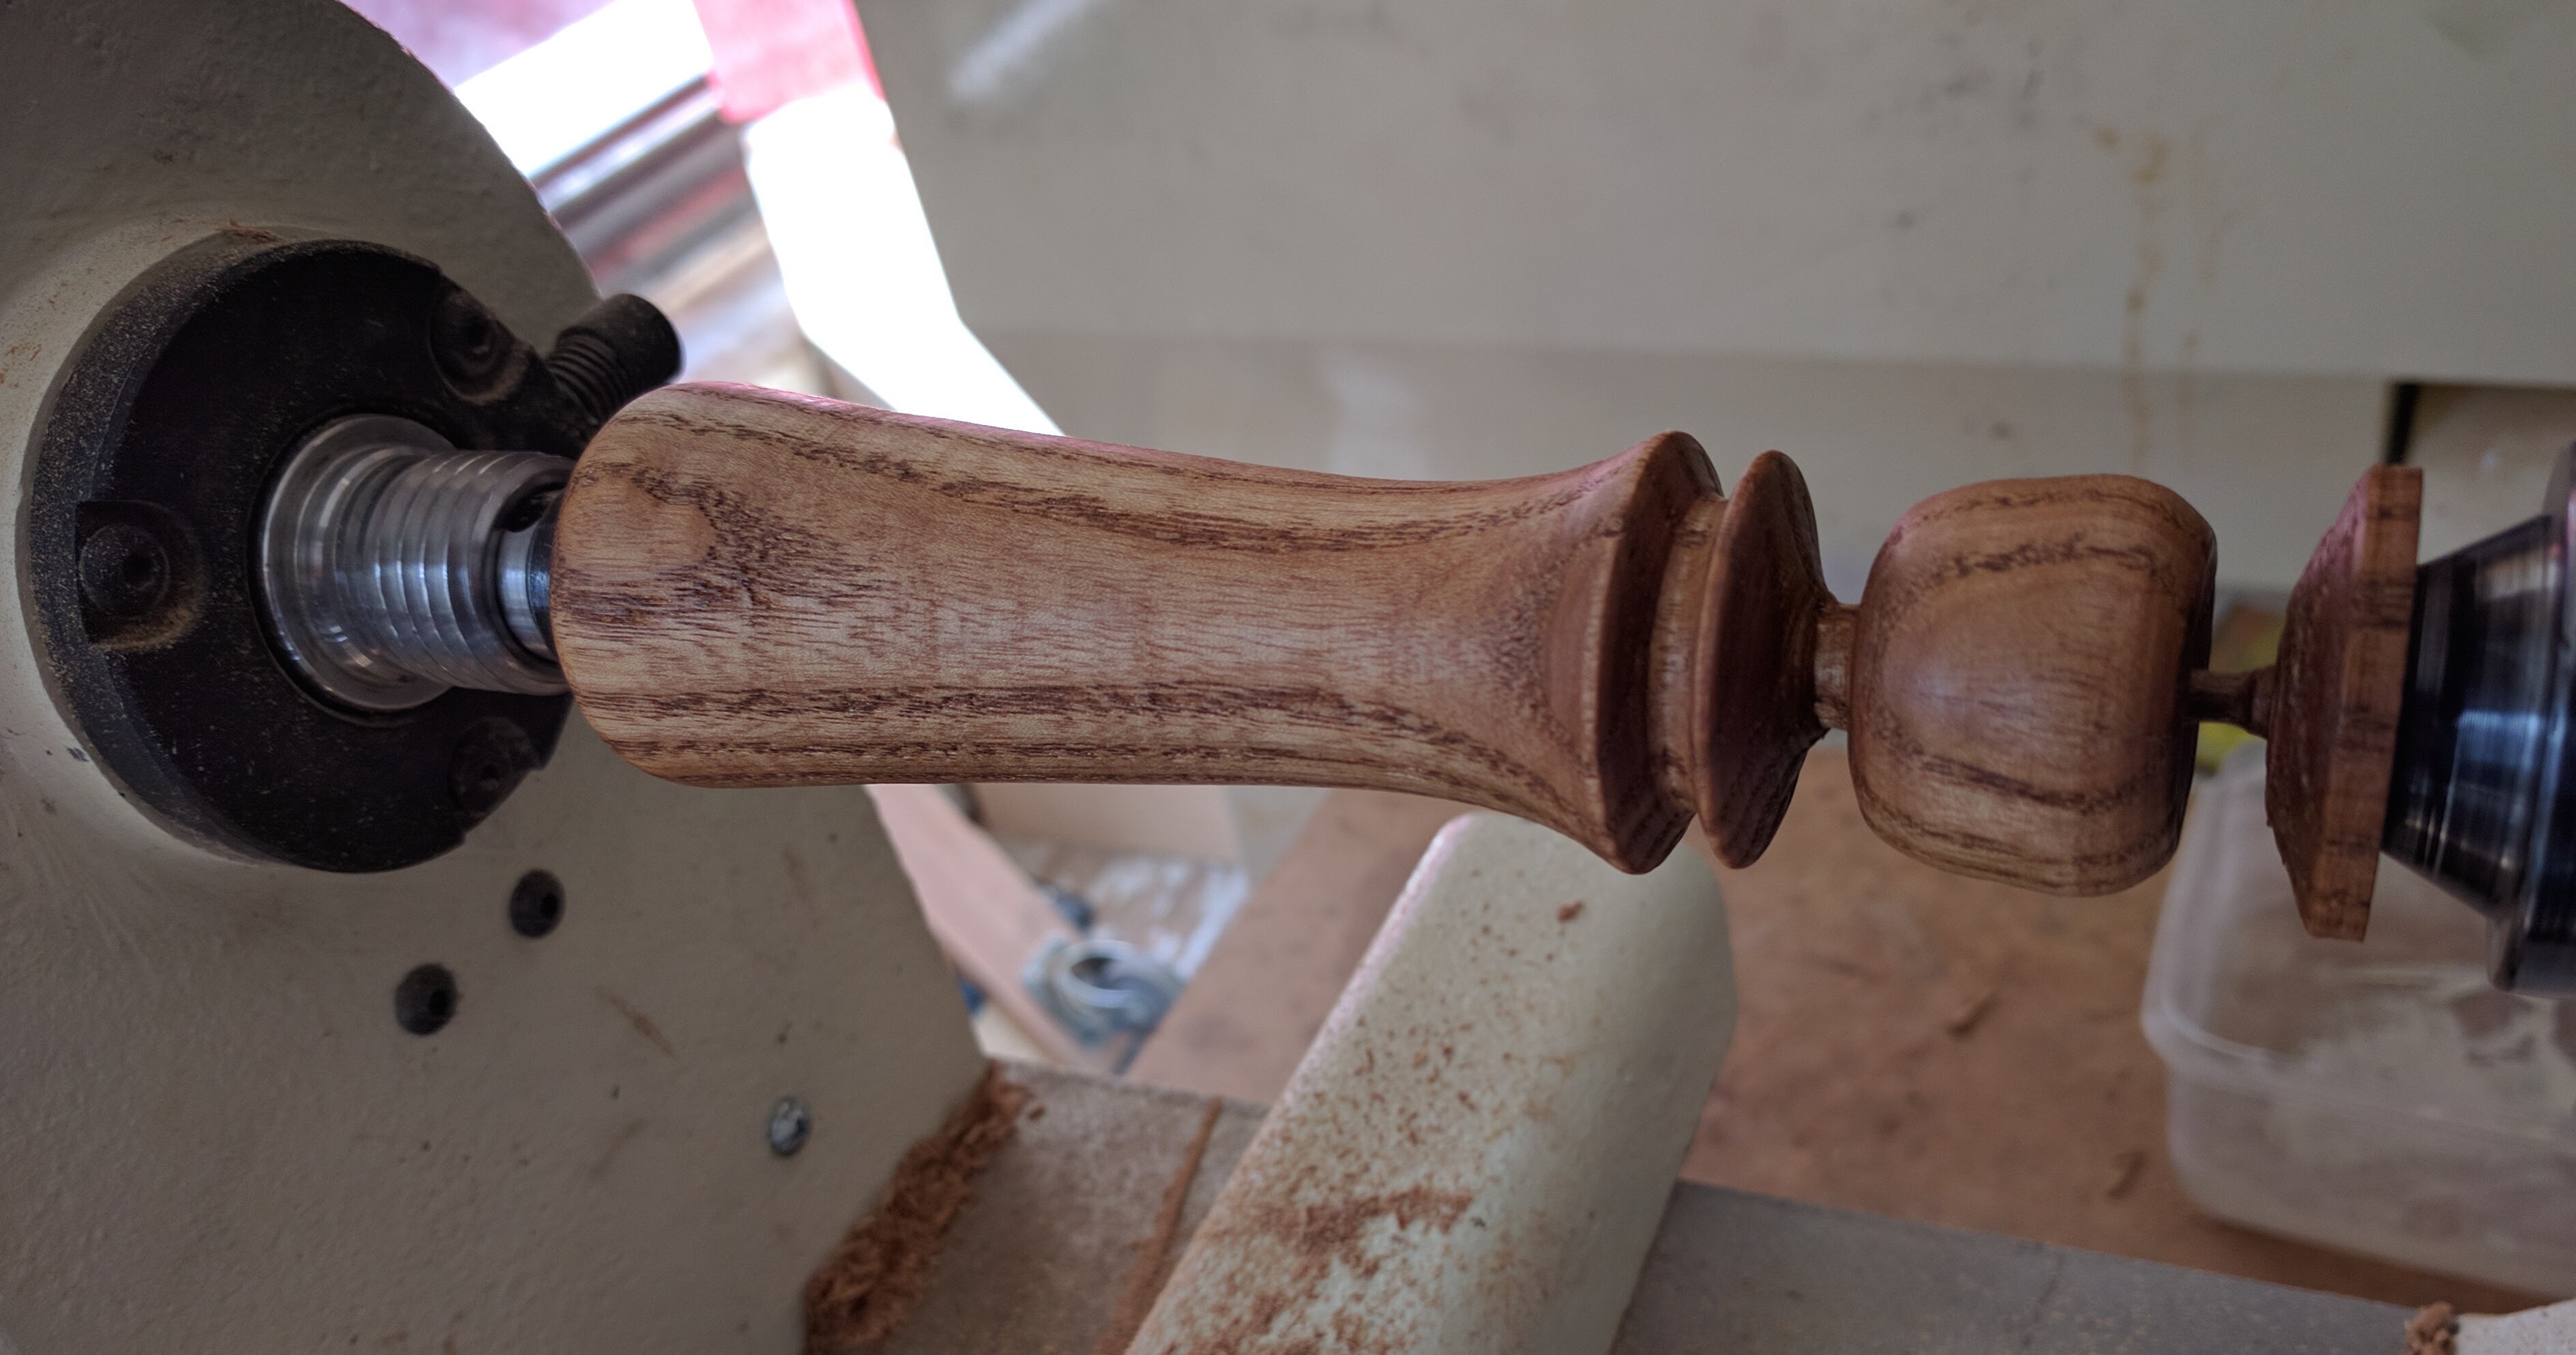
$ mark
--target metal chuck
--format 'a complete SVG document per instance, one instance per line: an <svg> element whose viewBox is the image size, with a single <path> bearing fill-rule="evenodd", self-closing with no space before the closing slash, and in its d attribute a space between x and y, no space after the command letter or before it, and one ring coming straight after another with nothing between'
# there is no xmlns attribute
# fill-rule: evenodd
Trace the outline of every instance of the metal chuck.
<svg viewBox="0 0 2576 1355"><path fill-rule="evenodd" d="M2571 740L2571 706L2576 706L2576 630L2568 581L2571 476L2576 476L2576 446L2560 457L2542 515L2418 568L2412 639L2383 847L2391 855L2477 909L2490 921L2490 976L2500 988L2544 995L2576 995L2576 795L2576 740Z"/></svg>

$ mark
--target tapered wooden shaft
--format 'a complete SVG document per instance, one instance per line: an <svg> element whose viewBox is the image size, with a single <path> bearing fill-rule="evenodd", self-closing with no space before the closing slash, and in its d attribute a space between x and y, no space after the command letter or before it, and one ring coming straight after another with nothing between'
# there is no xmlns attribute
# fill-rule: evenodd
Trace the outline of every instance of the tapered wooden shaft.
<svg viewBox="0 0 2576 1355"><path fill-rule="evenodd" d="M1465 485L1356 480L979 428L743 388L683 385L645 396L607 424L577 467L563 501L552 566L554 641L582 709L612 747L651 773L707 786L954 780L1292 783L1412 790L1513 812L1569 834L1627 870L1652 866L1698 814L1721 858L1750 862L1777 826L1805 750L1830 724L1849 727L1862 808L1884 837L1938 865L2065 893L2117 889L2161 865L2178 835L2214 564L2208 527L2170 491L2125 476L2001 482L1927 500L1898 528L1858 608L1839 606L1822 586L1806 489L1785 457L1764 454L1727 497L1697 443L1666 433L1607 460L1556 475Z"/></svg>
<svg viewBox="0 0 2576 1355"><path fill-rule="evenodd" d="M1605 462L1555 476L1472 485L1364 481L1004 432L735 388L680 386L639 400L600 435L580 464L558 528L553 607L559 651L586 715L618 752L650 772L694 784L732 786L935 780L1222 782L1364 786L1413 791L1497 808L1555 827L1632 870L1670 850L1690 816L1659 784L1650 693L1661 576L1698 510L1723 511L1708 462L1689 438L1668 434Z"/></svg>

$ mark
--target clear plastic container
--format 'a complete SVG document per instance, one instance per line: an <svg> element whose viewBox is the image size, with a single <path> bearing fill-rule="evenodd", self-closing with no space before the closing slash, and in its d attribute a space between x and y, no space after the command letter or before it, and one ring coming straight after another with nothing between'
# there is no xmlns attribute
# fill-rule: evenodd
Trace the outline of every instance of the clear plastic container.
<svg viewBox="0 0 2576 1355"><path fill-rule="evenodd" d="M2406 870L2383 861L2366 943L2318 941L2304 935L2264 814L2261 745L2240 749L2201 793L2178 856L2158 927L2142 1005L2146 1034L2169 1068L2169 1148L2183 1186L2209 1213L2266 1231L2551 1295L2576 1295L2576 1001L2563 1005L2496 992L2484 980L2485 929L2478 915Z"/></svg>

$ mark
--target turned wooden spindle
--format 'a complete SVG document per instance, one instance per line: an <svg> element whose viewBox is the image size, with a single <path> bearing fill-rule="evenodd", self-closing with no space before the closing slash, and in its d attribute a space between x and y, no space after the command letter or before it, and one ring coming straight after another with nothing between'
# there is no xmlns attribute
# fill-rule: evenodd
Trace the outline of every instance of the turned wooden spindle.
<svg viewBox="0 0 2576 1355"><path fill-rule="evenodd" d="M1805 484L1785 456L1760 456L1728 495L1696 442L1668 432L1607 460L1555 475L1474 484L1359 480L994 430L745 388L681 385L643 397L604 427L575 469L557 528L552 587L556 646L583 711L616 751L653 774L713 787L942 780L1233 782L1373 787L1420 792L1516 813L1567 833L1626 870L1651 868L1697 815L1722 859L1749 864L1777 828L1806 750L1830 726L1848 729L1863 813L1898 847L1944 867L2060 893L2107 892L2145 877L2171 853L2179 830L2196 718L2219 706L2252 720L2253 683L2205 676L2214 557L2208 526L2169 490L2117 475L2001 482L1941 494L1906 515L1853 608L1825 590Z"/></svg>

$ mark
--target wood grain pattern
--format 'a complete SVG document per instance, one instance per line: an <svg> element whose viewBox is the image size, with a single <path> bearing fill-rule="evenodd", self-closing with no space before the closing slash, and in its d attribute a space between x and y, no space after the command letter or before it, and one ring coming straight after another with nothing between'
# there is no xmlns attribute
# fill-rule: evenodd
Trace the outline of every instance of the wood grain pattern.
<svg viewBox="0 0 2576 1355"><path fill-rule="evenodd" d="M2347 901L2375 849L2407 615L2413 534L2390 478L2319 553L2278 675L2206 675L2215 546L2202 518L2167 489L2120 475L1992 482L1927 499L1899 523L1855 608L1824 588L1806 487L1787 457L1765 453L1727 499L1698 444L1675 432L1563 474L1475 484L1360 480L980 428L740 387L679 386L646 395L608 423L579 463L563 501L553 564L554 634L567 676L589 720L620 754L654 774L710 787L947 780L1299 784L1407 792L1512 813L1558 829L1629 871L1657 864L1696 814L1724 862L1758 858L1788 804L1804 752L1829 725L1849 729L1859 803L1880 835L1920 859L1973 875L2056 892L2107 893L2140 880L2170 856L2179 834L2194 719L2217 716L2274 728L2299 760L2278 782L2285 849L2317 898Z"/></svg>
<svg viewBox="0 0 2576 1355"><path fill-rule="evenodd" d="M1713 614L1700 632L1690 726L1691 800L1700 811L1702 830L1721 863L1739 868L1762 856L1791 800L1806 752L1825 733L1817 690L1817 623L1835 603L1823 580L1813 510L1802 476L1789 459L1775 451L1758 456L1739 482L1717 535Z"/></svg>
<svg viewBox="0 0 2576 1355"><path fill-rule="evenodd" d="M1691 511L1716 495L1714 473L1690 438L1667 433L1611 459L1557 475L1471 485L1364 481L1004 432L741 388L680 385L637 400L594 439L563 500L553 582L557 648L585 714L614 748L647 771L692 784L727 786L938 780L1238 782L1390 788L1494 808L1556 827L1628 870L1650 868L1677 842L1690 814L1658 785L1647 672L1664 569Z"/></svg>
<svg viewBox="0 0 2576 1355"><path fill-rule="evenodd" d="M2129 477L2103 475L1997 482L1941 493L1909 510L1875 561L1858 614L1849 674L1851 763L1859 804L1875 831L1913 856L1958 872L2060 893L2101 894L2141 881L2169 858L2178 840L2190 774L2192 728L2184 697L2190 674L2206 664L2215 569L2214 537L2201 517L2169 489Z"/></svg>
<svg viewBox="0 0 2576 1355"><path fill-rule="evenodd" d="M2422 492L2420 469L2374 466L2357 485L2294 587L2277 663L2260 674L2268 721L2266 808L2307 930L2314 936L2360 940L2366 931L2395 756L2411 625Z"/></svg>

